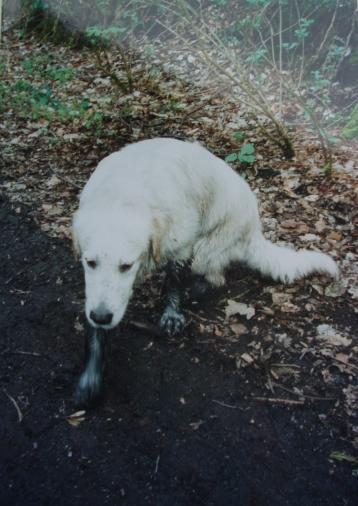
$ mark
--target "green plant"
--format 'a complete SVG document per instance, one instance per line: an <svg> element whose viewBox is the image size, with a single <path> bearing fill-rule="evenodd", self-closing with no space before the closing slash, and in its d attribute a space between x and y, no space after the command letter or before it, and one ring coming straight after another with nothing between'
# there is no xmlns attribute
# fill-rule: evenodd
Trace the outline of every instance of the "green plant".
<svg viewBox="0 0 358 506"><path fill-rule="evenodd" d="M342 134L344 138L349 139L358 138L358 103L357 103L354 108L352 112L348 121L344 127L342 131Z"/></svg>
<svg viewBox="0 0 358 506"><path fill-rule="evenodd" d="M51 57L46 54L42 55L39 55L23 60L21 64L23 69L29 76L34 77L40 77L40 78L52 81L57 81L63 83L70 81L75 77L76 71L73 67L60 65L51 64Z"/></svg>
<svg viewBox="0 0 358 506"><path fill-rule="evenodd" d="M243 140L246 138L246 134L244 132L238 131L233 134L233 136L234 140L238 142L244 141Z"/></svg>
<svg viewBox="0 0 358 506"><path fill-rule="evenodd" d="M255 162L256 160L255 152L255 148L253 144L249 143L246 143L241 146L239 153L234 152L225 157L225 161L231 163L229 162L234 162L238 161L244 164L250 164Z"/></svg>

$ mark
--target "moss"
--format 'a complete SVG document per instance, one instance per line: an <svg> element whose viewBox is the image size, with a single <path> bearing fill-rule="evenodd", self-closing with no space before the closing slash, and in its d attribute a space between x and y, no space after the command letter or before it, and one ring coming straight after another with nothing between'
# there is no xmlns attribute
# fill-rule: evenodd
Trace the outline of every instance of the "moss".
<svg viewBox="0 0 358 506"><path fill-rule="evenodd" d="M352 112L348 121L344 127L342 131L342 135L347 139L349 139L358 138L358 103L357 103L354 108Z"/></svg>

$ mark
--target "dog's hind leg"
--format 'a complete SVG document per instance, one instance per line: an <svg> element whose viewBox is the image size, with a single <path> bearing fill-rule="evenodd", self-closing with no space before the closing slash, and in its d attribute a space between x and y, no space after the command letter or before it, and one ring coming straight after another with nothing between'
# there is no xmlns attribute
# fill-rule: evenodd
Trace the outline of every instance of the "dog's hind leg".
<svg viewBox="0 0 358 506"><path fill-rule="evenodd" d="M75 392L75 403L79 406L87 406L93 404L99 397L102 390L104 363L104 357L105 337L106 331L102 329L91 328L86 343L86 365L84 370L79 379Z"/></svg>

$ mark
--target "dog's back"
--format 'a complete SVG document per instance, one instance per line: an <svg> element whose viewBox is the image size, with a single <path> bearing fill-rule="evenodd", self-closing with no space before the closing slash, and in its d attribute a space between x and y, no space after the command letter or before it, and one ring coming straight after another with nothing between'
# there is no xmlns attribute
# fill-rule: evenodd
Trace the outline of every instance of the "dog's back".
<svg viewBox="0 0 358 506"><path fill-rule="evenodd" d="M82 192L80 204L82 208L89 206L99 208L109 206L117 206L118 212L123 208L127 210L134 205L138 208L143 207L143 213L155 214L159 220L167 220L167 246L169 250L177 249L178 257L187 256L186 252L180 252L180 245L193 245L200 236L206 235L220 223L227 223L233 217L231 234L237 236L241 228L252 222L258 225L258 216L255 198L246 183L224 162L209 152L199 144L166 138L159 138L143 141L127 146L121 150L110 155L101 161Z"/></svg>
<svg viewBox="0 0 358 506"><path fill-rule="evenodd" d="M155 222L160 224L162 249L165 258L177 261L192 259L192 268L195 273L204 275L212 283L218 285L224 282L223 271L231 261L242 261L265 274L284 281L290 281L314 271L328 272L334 276L337 272L335 264L327 255L304 251L299 253L273 245L263 237L255 196L245 181L223 161L209 152L199 144L166 138L159 138L143 141L130 145L104 159L88 182L81 196L80 209L105 209L110 206L111 213L126 214L133 212L152 217Z"/></svg>

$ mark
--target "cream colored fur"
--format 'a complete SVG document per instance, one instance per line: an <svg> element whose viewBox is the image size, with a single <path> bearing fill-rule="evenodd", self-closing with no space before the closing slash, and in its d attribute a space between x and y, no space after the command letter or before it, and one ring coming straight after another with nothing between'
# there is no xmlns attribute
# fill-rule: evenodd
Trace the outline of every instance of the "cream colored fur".
<svg viewBox="0 0 358 506"><path fill-rule="evenodd" d="M157 138L136 143L128 146L104 159L90 178L80 197L80 205L73 222L74 245L82 259L86 282L86 314L92 324L89 314L91 310L100 305L113 312L114 318L108 328L114 327L122 318L131 295L134 284L144 269L151 269L156 265L165 264L168 260L182 262L192 260L192 273L201 274L212 284L218 286L224 283L224 270L231 262L240 261L276 280L289 283L298 278L316 271L336 276L338 272L335 262L325 254L305 250L297 252L290 248L278 247L263 237L256 199L248 184L223 161L212 154L199 144L164 138ZM128 272L120 273L118 267L122 264L133 264ZM88 259L96 261L96 269L91 269L87 263Z"/></svg>

